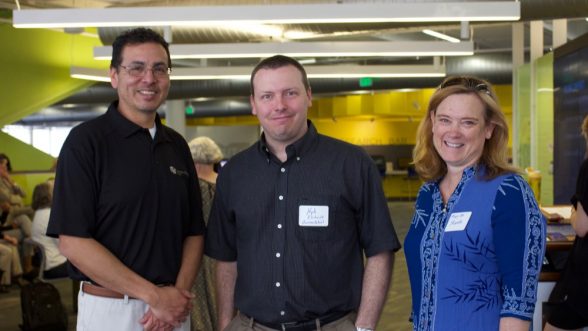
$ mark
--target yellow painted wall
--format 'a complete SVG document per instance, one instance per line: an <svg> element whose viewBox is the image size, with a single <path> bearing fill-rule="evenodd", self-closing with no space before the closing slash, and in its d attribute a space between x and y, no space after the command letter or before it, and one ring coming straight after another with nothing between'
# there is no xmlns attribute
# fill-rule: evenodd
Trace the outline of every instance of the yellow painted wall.
<svg viewBox="0 0 588 331"><path fill-rule="evenodd" d="M315 100L312 107L309 111L309 116L314 122L319 132L358 145L411 145L415 143L417 128L428 107L428 102L435 89L422 89L409 92L392 91L361 95L340 96ZM495 90L509 126L509 147L512 147L512 87L508 85L496 85Z"/></svg>
<svg viewBox="0 0 588 331"><path fill-rule="evenodd" d="M405 200L412 199L416 198L418 191L423 182L419 179L415 177L410 177L410 178L406 175L392 175L390 176L386 176L383 180L383 187L384 193L387 199L401 200Z"/></svg>
<svg viewBox="0 0 588 331"><path fill-rule="evenodd" d="M378 118L373 120L367 119L339 120L335 121L329 120L318 120L314 122L317 129L320 133L357 145L415 145L416 131L420 121L414 120L410 121L406 120L401 120L395 121Z"/></svg>

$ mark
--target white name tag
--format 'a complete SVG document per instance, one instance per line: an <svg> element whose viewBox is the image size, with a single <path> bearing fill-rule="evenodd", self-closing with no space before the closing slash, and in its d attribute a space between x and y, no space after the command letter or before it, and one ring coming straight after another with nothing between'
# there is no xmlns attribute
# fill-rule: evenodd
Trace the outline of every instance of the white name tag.
<svg viewBox="0 0 588 331"><path fill-rule="evenodd" d="M318 227L327 227L329 222L329 207L327 206L301 205L299 207L299 226Z"/></svg>
<svg viewBox="0 0 588 331"><path fill-rule="evenodd" d="M463 231L466 227L468 223L472 213L471 211L466 211L468 212L463 212L455 213L451 214L445 229L445 232L459 231Z"/></svg>

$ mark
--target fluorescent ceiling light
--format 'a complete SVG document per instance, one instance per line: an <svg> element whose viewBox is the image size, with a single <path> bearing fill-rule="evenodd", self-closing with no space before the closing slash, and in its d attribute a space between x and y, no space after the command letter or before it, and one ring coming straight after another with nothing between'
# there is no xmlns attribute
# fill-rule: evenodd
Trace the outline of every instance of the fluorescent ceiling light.
<svg viewBox="0 0 588 331"><path fill-rule="evenodd" d="M376 42L297 42L275 43L241 43L207 44L170 44L171 59L232 58L262 58L280 54L295 57L360 57L427 56L462 56L474 54L474 46L473 42L452 43L436 41L427 41L385 42L380 41ZM94 59L110 60L112 55L112 47L108 46L94 47Z"/></svg>
<svg viewBox="0 0 588 331"><path fill-rule="evenodd" d="M447 22L476 21L511 21L520 19L520 3L516 1L486 1L480 2L375 3L267 5L205 6L177 7L89 8L54 9L30 9L13 11L13 26L19 28L54 28L77 27L133 26L159 26L190 25L195 23L244 22L279 24L313 23L394 22Z"/></svg>
<svg viewBox="0 0 588 331"><path fill-rule="evenodd" d="M452 37L448 35L438 32L429 29L425 29L421 31L428 35L444 40L448 41L452 43L460 43L460 39Z"/></svg>
<svg viewBox="0 0 588 331"><path fill-rule="evenodd" d="M445 77L445 66L441 65L340 65L326 65L324 66L308 66L305 68L309 78L359 78L363 77L384 78L419 77ZM174 68L170 76L172 80L196 80L219 79L237 79L248 80L252 71L252 67L248 66L236 66L234 67L210 67L188 68ZM110 82L108 70L97 69L81 67L71 67L70 70L71 77L95 81Z"/></svg>

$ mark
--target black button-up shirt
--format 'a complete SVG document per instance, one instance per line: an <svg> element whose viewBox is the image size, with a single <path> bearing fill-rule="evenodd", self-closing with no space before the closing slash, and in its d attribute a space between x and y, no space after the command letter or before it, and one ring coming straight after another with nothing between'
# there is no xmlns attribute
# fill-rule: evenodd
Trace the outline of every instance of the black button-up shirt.
<svg viewBox="0 0 588 331"><path fill-rule="evenodd" d="M200 192L189 148L182 136L160 123L159 117L156 118L156 134L154 140L147 129L141 128L118 113L116 101L109 108L106 114L75 127L70 133L60 153L57 171L53 204L47 234L55 237L61 234L95 239L104 246L129 268L153 283L175 283L181 265L184 238L204 233ZM69 273L72 278L80 280L90 280L76 268L72 268Z"/></svg>
<svg viewBox="0 0 588 331"><path fill-rule="evenodd" d="M379 174L370 157L359 147L318 134L310 121L308 131L302 139L287 147L287 161L283 163L270 153L263 138L251 147L233 157L220 172L206 239L206 253L213 258L225 261L237 261L238 274L235 291L235 305L242 312L260 321L273 323L308 320L330 313L356 310L360 303L363 273L363 254L371 256L384 251L397 250L400 246L392 225ZM308 216L309 211L316 211L317 227Z"/></svg>

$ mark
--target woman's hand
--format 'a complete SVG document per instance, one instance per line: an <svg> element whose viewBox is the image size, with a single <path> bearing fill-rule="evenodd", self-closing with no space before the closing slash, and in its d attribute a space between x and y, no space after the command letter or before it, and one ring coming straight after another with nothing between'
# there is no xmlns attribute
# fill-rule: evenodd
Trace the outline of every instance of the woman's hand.
<svg viewBox="0 0 588 331"><path fill-rule="evenodd" d="M3 239L9 243L15 246L19 245L18 244L18 239L9 235L5 234L3 234Z"/></svg>

